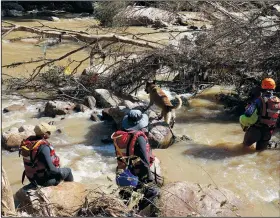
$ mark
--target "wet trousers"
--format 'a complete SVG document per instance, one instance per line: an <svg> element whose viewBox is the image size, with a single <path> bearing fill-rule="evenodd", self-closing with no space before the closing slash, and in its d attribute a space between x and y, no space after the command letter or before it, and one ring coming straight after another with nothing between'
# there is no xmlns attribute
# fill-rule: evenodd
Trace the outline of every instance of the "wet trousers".
<svg viewBox="0 0 280 218"><path fill-rule="evenodd" d="M255 143L256 143L256 150L262 150L267 149L269 141L271 138L271 137L273 130L272 130L266 126L253 126L249 127L245 134L243 142L244 147L245 146L250 146Z"/></svg>
<svg viewBox="0 0 280 218"><path fill-rule="evenodd" d="M38 180L36 181L38 185L46 187L49 186L54 186L58 185L61 181L68 181L70 182L74 180L72 172L70 168L60 168L60 175L56 176L52 176L50 177L46 180Z"/></svg>

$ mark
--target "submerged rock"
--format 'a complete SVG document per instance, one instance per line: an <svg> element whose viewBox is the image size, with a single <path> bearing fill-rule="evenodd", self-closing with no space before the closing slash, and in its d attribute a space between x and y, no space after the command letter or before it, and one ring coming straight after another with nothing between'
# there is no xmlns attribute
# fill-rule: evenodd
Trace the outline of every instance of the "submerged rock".
<svg viewBox="0 0 280 218"><path fill-rule="evenodd" d="M74 109L75 111L80 112L84 112L91 109L88 108L88 107L82 104L77 104Z"/></svg>
<svg viewBox="0 0 280 218"><path fill-rule="evenodd" d="M80 183L76 182L63 182L56 186L45 187L41 187L37 189L29 185L25 186L16 192L15 197L15 202L19 205L18 208L21 211L25 211L30 214L34 216L75 216L80 207L84 204L87 193L84 185Z"/></svg>
<svg viewBox="0 0 280 218"><path fill-rule="evenodd" d="M31 135L36 133L34 131L35 126L33 125L24 125L18 128L18 132L27 132L27 131L31 133Z"/></svg>
<svg viewBox="0 0 280 218"><path fill-rule="evenodd" d="M96 122L101 121L97 113L95 112L93 112L90 117L91 120Z"/></svg>
<svg viewBox="0 0 280 218"><path fill-rule="evenodd" d="M47 18L49 19L47 20L57 22L61 20L57 17L53 16L52 16Z"/></svg>
<svg viewBox="0 0 280 218"><path fill-rule="evenodd" d="M239 216L238 212L238 208L241 208L242 204L241 200L232 192L226 189L222 188L217 188L212 185L204 185L196 184L185 182L176 182L165 185L162 189L160 199L158 203L159 208L162 208L160 216L167 217L184 217L191 216L220 217L235 217Z"/></svg>
<svg viewBox="0 0 280 218"><path fill-rule="evenodd" d="M15 111L26 111L26 107L24 105L14 104L12 105L11 105L7 107L6 106L3 110L4 113Z"/></svg>

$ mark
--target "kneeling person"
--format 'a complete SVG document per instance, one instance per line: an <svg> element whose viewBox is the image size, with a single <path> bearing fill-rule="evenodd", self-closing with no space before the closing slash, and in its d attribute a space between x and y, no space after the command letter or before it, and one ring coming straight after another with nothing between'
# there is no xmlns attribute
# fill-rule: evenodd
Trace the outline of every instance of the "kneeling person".
<svg viewBox="0 0 280 218"><path fill-rule="evenodd" d="M148 126L148 116L144 114L139 110L131 110L128 115L125 116L122 122L122 130L113 133L112 138L114 142L116 152L117 160L117 184L122 187L123 186L128 186L132 187L136 190L147 186L144 185L146 184L155 182L156 175L153 175L150 168L155 160L154 156L152 153L151 148L146 135ZM144 194L148 201L153 201L153 199L159 195L159 190L156 186L144 188ZM138 209L142 209L149 204L148 202L142 202Z"/></svg>
<svg viewBox="0 0 280 218"><path fill-rule="evenodd" d="M58 185L62 181L73 181L73 177L72 172L70 168L60 168L60 164L59 157L57 156L53 147L47 140L50 136L51 132L55 130L55 126L50 125L46 123L42 123L35 126L34 131L36 135L28 137L26 140L23 140L20 146L19 153L23 158L24 167L25 169L23 173L22 180L22 184L26 176L33 185L47 186L54 186Z"/></svg>

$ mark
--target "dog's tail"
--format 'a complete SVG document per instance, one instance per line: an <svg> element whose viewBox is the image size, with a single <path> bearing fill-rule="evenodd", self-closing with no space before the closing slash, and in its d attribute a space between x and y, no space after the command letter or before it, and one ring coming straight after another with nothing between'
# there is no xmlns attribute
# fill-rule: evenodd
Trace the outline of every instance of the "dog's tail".
<svg viewBox="0 0 280 218"><path fill-rule="evenodd" d="M175 97L178 101L178 103L175 107L174 105L172 109L180 109L182 105L182 101L180 97L181 96L176 95Z"/></svg>

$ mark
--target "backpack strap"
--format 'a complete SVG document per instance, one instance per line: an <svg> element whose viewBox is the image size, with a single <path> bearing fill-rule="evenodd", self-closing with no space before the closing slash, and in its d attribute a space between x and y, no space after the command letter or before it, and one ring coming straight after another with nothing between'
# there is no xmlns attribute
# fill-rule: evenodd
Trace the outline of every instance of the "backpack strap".
<svg viewBox="0 0 280 218"><path fill-rule="evenodd" d="M130 132L128 133L132 135L131 136L128 142L126 150L126 156L129 156L129 149L132 141L135 136L134 132Z"/></svg>
<svg viewBox="0 0 280 218"><path fill-rule="evenodd" d="M25 179L26 174L25 171L25 169L22 174L22 178L21 182L22 180L22 185L25 185L23 183Z"/></svg>
<svg viewBox="0 0 280 218"><path fill-rule="evenodd" d="M42 149L43 148L39 146L43 145L42 141L43 142L46 142L47 145L47 142L42 140L39 140L33 147L31 151L30 149L30 158L31 162L33 165L34 168L35 162L37 160L38 156ZM35 156L33 160L32 154L32 150L38 147L39 147L37 151Z"/></svg>

